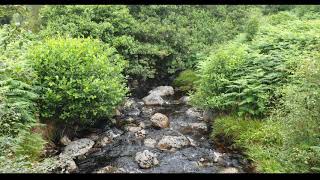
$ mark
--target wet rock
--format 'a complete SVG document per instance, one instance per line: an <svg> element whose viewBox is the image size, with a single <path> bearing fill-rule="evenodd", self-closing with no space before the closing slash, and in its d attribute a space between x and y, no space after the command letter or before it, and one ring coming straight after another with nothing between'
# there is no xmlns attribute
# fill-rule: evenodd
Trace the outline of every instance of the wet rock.
<svg viewBox="0 0 320 180"><path fill-rule="evenodd" d="M185 134L189 133L198 134L203 134L207 133L208 129L206 123L182 123L181 126L180 131Z"/></svg>
<svg viewBox="0 0 320 180"><path fill-rule="evenodd" d="M188 141L189 139L190 145L195 147L199 145L192 139L193 138L187 137Z"/></svg>
<svg viewBox="0 0 320 180"><path fill-rule="evenodd" d="M112 138L107 135L104 135L100 137L99 138L94 146L95 147L104 147L108 144L112 143Z"/></svg>
<svg viewBox="0 0 320 180"><path fill-rule="evenodd" d="M113 166L109 165L107 166L102 168L96 171L96 173L112 173L117 171L117 168Z"/></svg>
<svg viewBox="0 0 320 180"><path fill-rule="evenodd" d="M206 122L210 122L212 119L213 121L213 119L215 115L213 111L209 109L208 109L204 111L203 114L203 120Z"/></svg>
<svg viewBox="0 0 320 180"><path fill-rule="evenodd" d="M85 137L90 139L92 139L90 140L96 141L101 137L95 133L92 133L87 136Z"/></svg>
<svg viewBox="0 0 320 180"><path fill-rule="evenodd" d="M213 165L213 163L209 161L210 160L204 158L200 158L198 162L197 161L198 165L198 166L202 167L211 166Z"/></svg>
<svg viewBox="0 0 320 180"><path fill-rule="evenodd" d="M182 147L190 145L190 141L184 136L163 136L161 140L158 142L157 147L158 148L161 150L165 150L174 151L177 149L182 148Z"/></svg>
<svg viewBox="0 0 320 180"><path fill-rule="evenodd" d="M156 140L149 138L148 138L144 140L144 145L148 147L154 148L156 143Z"/></svg>
<svg viewBox="0 0 320 180"><path fill-rule="evenodd" d="M69 136L64 135L60 140L60 143L65 146L66 146L71 143L71 140L67 137Z"/></svg>
<svg viewBox="0 0 320 180"><path fill-rule="evenodd" d="M133 123L135 120L131 117L129 117L124 120L128 123Z"/></svg>
<svg viewBox="0 0 320 180"><path fill-rule="evenodd" d="M147 127L146 126L144 122L140 122L139 125L139 127L143 128Z"/></svg>
<svg viewBox="0 0 320 180"><path fill-rule="evenodd" d="M155 88L150 91L149 90L149 94L155 94L159 96L165 96L172 95L174 94L174 90L173 87L169 86L159 86Z"/></svg>
<svg viewBox="0 0 320 180"><path fill-rule="evenodd" d="M76 172L78 168L75 162L71 157L67 156L60 156L58 159L56 167L56 169L60 169L58 171L62 173L71 173Z"/></svg>
<svg viewBox="0 0 320 180"><path fill-rule="evenodd" d="M236 168L232 167L228 167L226 168L222 169L224 170L219 171L219 173L239 173L239 170Z"/></svg>
<svg viewBox="0 0 320 180"><path fill-rule="evenodd" d="M147 130L142 129L136 132L135 133L135 137L139 139L141 139L145 138L146 134L147 134L146 131Z"/></svg>
<svg viewBox="0 0 320 180"><path fill-rule="evenodd" d="M86 154L93 146L95 142L88 138L83 138L75 141L73 141L68 145L65 147L63 151L60 155L61 156L65 156L69 157L74 158L78 156Z"/></svg>
<svg viewBox="0 0 320 180"><path fill-rule="evenodd" d="M130 98L126 100L122 108L122 110L125 115L134 116L139 116L141 112L139 108L139 106L142 106L136 102L133 98Z"/></svg>
<svg viewBox="0 0 320 180"><path fill-rule="evenodd" d="M188 96L184 96L180 98L179 101L180 103L185 104L186 104L190 102L190 97Z"/></svg>
<svg viewBox="0 0 320 180"><path fill-rule="evenodd" d="M149 95L143 98L144 103L147 105L162 105L166 102L161 98L162 97L156 94L149 94Z"/></svg>
<svg viewBox="0 0 320 180"><path fill-rule="evenodd" d="M204 123L190 123L190 125L192 129L197 131L201 133L206 133L208 129L207 130L207 125Z"/></svg>
<svg viewBox="0 0 320 180"><path fill-rule="evenodd" d="M139 127L135 127L132 126L128 127L128 131L134 133L141 130L143 128Z"/></svg>
<svg viewBox="0 0 320 180"><path fill-rule="evenodd" d="M160 163L159 162L157 159L157 155L147 150L142 151L144 152L137 152L135 158L136 161L141 168L150 168Z"/></svg>
<svg viewBox="0 0 320 180"><path fill-rule="evenodd" d="M105 131L106 136L113 140L114 139L122 135L124 132L116 128L109 130L106 132Z"/></svg>
<svg viewBox="0 0 320 180"><path fill-rule="evenodd" d="M153 115L150 120L151 120L153 126L157 127L158 128L165 128L169 127L170 124L169 121L168 117L166 115L159 113L157 113Z"/></svg>
<svg viewBox="0 0 320 180"><path fill-rule="evenodd" d="M189 108L186 112L186 115L193 118L201 118L201 114L197 109L193 108Z"/></svg>
<svg viewBox="0 0 320 180"><path fill-rule="evenodd" d="M153 108L149 107L143 107L142 110L142 114L146 116L151 116L154 112Z"/></svg>
<svg viewBox="0 0 320 180"><path fill-rule="evenodd" d="M213 160L214 162L218 162L222 160L222 154L218 152L213 152Z"/></svg>

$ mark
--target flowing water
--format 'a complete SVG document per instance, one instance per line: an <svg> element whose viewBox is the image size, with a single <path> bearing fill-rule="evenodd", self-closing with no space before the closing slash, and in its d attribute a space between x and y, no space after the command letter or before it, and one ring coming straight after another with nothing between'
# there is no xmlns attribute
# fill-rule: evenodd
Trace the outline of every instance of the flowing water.
<svg viewBox="0 0 320 180"><path fill-rule="evenodd" d="M77 173L89 173L102 172L106 173L110 172L127 173L216 173L228 168L232 167L236 168L238 172L248 172L249 163L241 154L229 152L219 152L209 137L210 130L210 124L204 122L202 116L202 112L195 109L190 106L178 101L179 97L175 96L166 98L166 104L161 106L147 106L143 104L141 99L132 99L136 106L133 112L121 115L116 118L116 123L112 126L104 124L99 125L99 128L93 131L81 135L86 138L91 135L100 136L105 132L110 130L116 135L112 142L103 147L93 148L84 156L78 157L75 161L78 167ZM172 151L166 151L158 149L155 143L155 147L146 146L143 141L148 138L153 139L157 144L163 136L185 136L192 140L192 145L188 145ZM150 168L145 169L141 168L135 160L136 153L148 150L157 155L158 164ZM170 127L161 129L153 127L150 118L153 114L158 112L167 116L170 123ZM132 132L126 130L125 126L139 126L143 121L145 133L145 137L138 137ZM206 128L189 128L191 123L199 123L206 124Z"/></svg>

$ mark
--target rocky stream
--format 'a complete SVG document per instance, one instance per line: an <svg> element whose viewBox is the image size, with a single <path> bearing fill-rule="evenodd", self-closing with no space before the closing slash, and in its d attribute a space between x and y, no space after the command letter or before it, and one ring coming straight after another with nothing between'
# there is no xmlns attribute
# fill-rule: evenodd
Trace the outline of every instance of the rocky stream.
<svg viewBox="0 0 320 180"><path fill-rule="evenodd" d="M176 95L172 86L160 86L149 91L149 95L141 99L135 98L128 98L122 107L118 109L112 126L104 124L99 125L99 128L88 130L80 135L83 137L73 138L71 142L68 137L64 137L59 141L65 146L61 147L61 152L58 156L62 165L60 171L72 173L233 173L250 172L248 169L250 163L239 153L219 151L209 137L211 124L208 120L208 114L188 105L188 97Z"/></svg>

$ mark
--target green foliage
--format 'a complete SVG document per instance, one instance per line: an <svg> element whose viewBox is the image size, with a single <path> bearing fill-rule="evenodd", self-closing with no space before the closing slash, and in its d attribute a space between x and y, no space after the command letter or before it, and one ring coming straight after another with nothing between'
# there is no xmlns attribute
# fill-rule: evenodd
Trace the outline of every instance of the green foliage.
<svg viewBox="0 0 320 180"><path fill-rule="evenodd" d="M213 52L205 61L201 62L199 68L200 80L198 84L196 93L193 95L192 102L199 107L214 108L220 110L236 113L241 116L248 116L263 117L269 114L271 109L278 101L280 97L276 93L281 87L292 81L291 76L297 66L297 58L307 58L311 52L318 51L319 37L316 33L320 27L318 20L301 21L297 19L293 21L285 21L278 25L265 24L259 28L254 37L251 41L247 41L239 36L234 41L230 42ZM220 64L227 64L234 61L239 63L223 66ZM273 16L266 18L267 22L272 22ZM234 46L239 46L242 51L235 49Z"/></svg>
<svg viewBox="0 0 320 180"><path fill-rule="evenodd" d="M34 72L28 63L25 58L26 49L32 39L32 35L21 29L9 26L6 26L0 30L0 48L3 53L0 56L2 60L0 67L0 108L0 124L1 126L0 135L17 135L19 131L29 127L38 120L35 115L37 110L35 104L38 96L35 92L35 87L33 86Z"/></svg>
<svg viewBox="0 0 320 180"><path fill-rule="evenodd" d="M191 91L195 89L195 83L198 79L198 78L195 72L191 70L184 70L186 71L182 71L174 81L173 84L179 88L179 90L184 91Z"/></svg>
<svg viewBox="0 0 320 180"><path fill-rule="evenodd" d="M28 160L34 161L39 160L40 156L43 154L43 150L45 146L46 142L42 137L41 134L36 133L28 131L22 131L16 139L16 142L14 147L15 149L14 151L16 156L28 157Z"/></svg>
<svg viewBox="0 0 320 180"><path fill-rule="evenodd" d="M256 164L258 171L263 172L319 172L320 163L319 160L319 133L320 135L319 122L320 112L318 108L320 104L319 73L320 65L319 56L317 53L307 59L304 59L299 62L298 68L294 75L294 81L290 84L284 86L281 90L282 97L280 103L269 118L264 121L245 120L238 117L223 117L216 120L213 126L213 131L212 136L214 137L219 134L224 134L233 138L237 147L244 148L246 153Z"/></svg>
<svg viewBox="0 0 320 180"><path fill-rule="evenodd" d="M41 10L41 18L43 30L40 32L45 36L54 36L58 34L74 37L90 37L97 38L112 46L129 61L129 65L125 71L132 78L146 80L146 79L171 75L186 69L190 69L194 68L196 64L206 53L207 47L214 45L231 38L240 31L244 29L251 7L242 6L238 8L230 6L221 6L221 8L203 8L199 6L194 7L190 6L156 5L148 6L102 6L47 6Z"/></svg>
<svg viewBox="0 0 320 180"><path fill-rule="evenodd" d="M42 88L39 93L42 95L40 102L40 113L42 119L47 119L59 121L72 124L75 123L92 124L99 119L109 118L112 114L115 107L121 103L127 90L124 85L124 78L121 73L125 65L125 63L120 55L116 54L114 49L96 40L88 39L56 38L58 39L48 39L41 43L32 47L29 52L29 58L33 63L34 69L38 75L38 83Z"/></svg>

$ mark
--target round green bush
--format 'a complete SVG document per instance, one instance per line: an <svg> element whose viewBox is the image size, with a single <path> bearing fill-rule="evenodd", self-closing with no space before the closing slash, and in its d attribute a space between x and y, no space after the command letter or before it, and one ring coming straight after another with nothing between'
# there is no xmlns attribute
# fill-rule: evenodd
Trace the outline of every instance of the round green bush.
<svg viewBox="0 0 320 180"><path fill-rule="evenodd" d="M125 84L125 79L121 73L126 65L126 61L123 60L121 56L115 53L115 49L97 40L90 39L64 38L59 37L55 39L47 39L29 49L29 57L38 76L38 85L42 87L39 93L41 95L40 102L40 118L44 120L53 120L60 121L71 124L93 124L96 120L109 118L113 113L115 108L123 99L127 91Z"/></svg>

